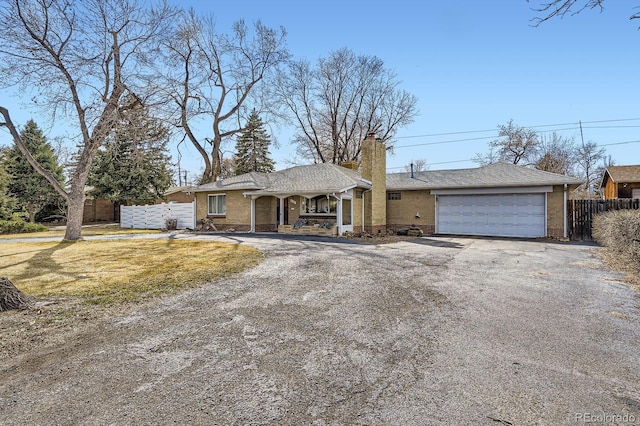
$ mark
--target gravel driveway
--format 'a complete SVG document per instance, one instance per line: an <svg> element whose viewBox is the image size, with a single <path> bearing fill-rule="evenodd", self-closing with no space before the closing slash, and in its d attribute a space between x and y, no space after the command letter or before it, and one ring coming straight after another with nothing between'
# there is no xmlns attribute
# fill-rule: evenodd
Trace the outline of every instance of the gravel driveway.
<svg viewBox="0 0 640 426"><path fill-rule="evenodd" d="M547 242L456 238L428 238L385 245L279 239L239 236L234 239L258 246L267 256L261 265L236 277L142 305L132 311L62 335L59 344L0 361L0 423L11 425L144 425L171 424L233 425L237 424L310 425L484 425L579 424L597 420L611 424L640 424L640 297L600 264L591 246Z"/></svg>

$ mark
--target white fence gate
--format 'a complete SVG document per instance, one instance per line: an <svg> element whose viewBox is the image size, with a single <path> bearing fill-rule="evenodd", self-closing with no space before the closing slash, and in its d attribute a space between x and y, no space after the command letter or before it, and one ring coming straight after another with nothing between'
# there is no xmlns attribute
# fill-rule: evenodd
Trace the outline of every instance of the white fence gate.
<svg viewBox="0 0 640 426"><path fill-rule="evenodd" d="M162 229L166 227L165 221L170 218L177 219L177 229L195 229L195 201L190 203L165 203L152 205L136 206L121 206L120 217L120 225L122 228L151 229Z"/></svg>

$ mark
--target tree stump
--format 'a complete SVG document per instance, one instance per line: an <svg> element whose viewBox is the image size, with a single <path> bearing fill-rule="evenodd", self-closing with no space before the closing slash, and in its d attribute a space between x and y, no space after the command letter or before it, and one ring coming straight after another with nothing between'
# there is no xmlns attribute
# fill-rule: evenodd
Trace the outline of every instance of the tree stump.
<svg viewBox="0 0 640 426"><path fill-rule="evenodd" d="M13 309L26 309L30 307L31 303L28 297L23 294L7 277L0 277L0 312L1 312Z"/></svg>

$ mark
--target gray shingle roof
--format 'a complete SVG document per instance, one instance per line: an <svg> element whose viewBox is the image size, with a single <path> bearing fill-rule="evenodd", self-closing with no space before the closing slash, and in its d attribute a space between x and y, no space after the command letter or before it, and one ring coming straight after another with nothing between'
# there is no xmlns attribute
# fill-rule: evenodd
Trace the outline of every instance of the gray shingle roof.
<svg viewBox="0 0 640 426"><path fill-rule="evenodd" d="M337 192L355 187L370 189L371 183L362 179L359 172L329 163L299 166L271 173L253 172L229 178L192 188L191 192L207 192L233 190L244 190L248 193L257 195L304 194L316 194ZM474 188L509 187L572 184L581 184L582 180L572 177L505 163L495 163L483 167L468 169L426 171L414 173L414 178L410 178L410 173L397 173L387 174L387 190Z"/></svg>
<svg viewBox="0 0 640 426"><path fill-rule="evenodd" d="M359 172L332 164L324 163L310 165L298 166L271 173L263 173L253 172L228 178L194 188L193 192L204 192L234 190L244 190L252 194L297 194L326 193L337 192L355 187L366 188L372 187L369 182L361 178Z"/></svg>
<svg viewBox="0 0 640 426"><path fill-rule="evenodd" d="M521 166L505 163L495 163L483 167L468 169L426 171L414 173L413 180L409 173L397 173L387 174L387 190L418 189L440 189L509 187L572 184L581 184L581 180L573 177L537 170Z"/></svg>
<svg viewBox="0 0 640 426"><path fill-rule="evenodd" d="M243 175L234 176L217 181L198 186L191 189L192 192L205 192L231 190L255 190L265 188L269 182L269 178L267 173L253 172L242 174Z"/></svg>

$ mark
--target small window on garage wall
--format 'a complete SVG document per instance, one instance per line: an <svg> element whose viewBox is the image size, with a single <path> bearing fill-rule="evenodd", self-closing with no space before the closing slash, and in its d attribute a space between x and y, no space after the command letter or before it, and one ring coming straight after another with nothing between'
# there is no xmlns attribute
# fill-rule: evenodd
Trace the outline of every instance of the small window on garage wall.
<svg viewBox="0 0 640 426"><path fill-rule="evenodd" d="M399 192L388 192L387 195L387 200L401 200L401 193Z"/></svg>
<svg viewBox="0 0 640 426"><path fill-rule="evenodd" d="M356 190L356 198L361 199L363 194L363 191L361 190Z"/></svg>

